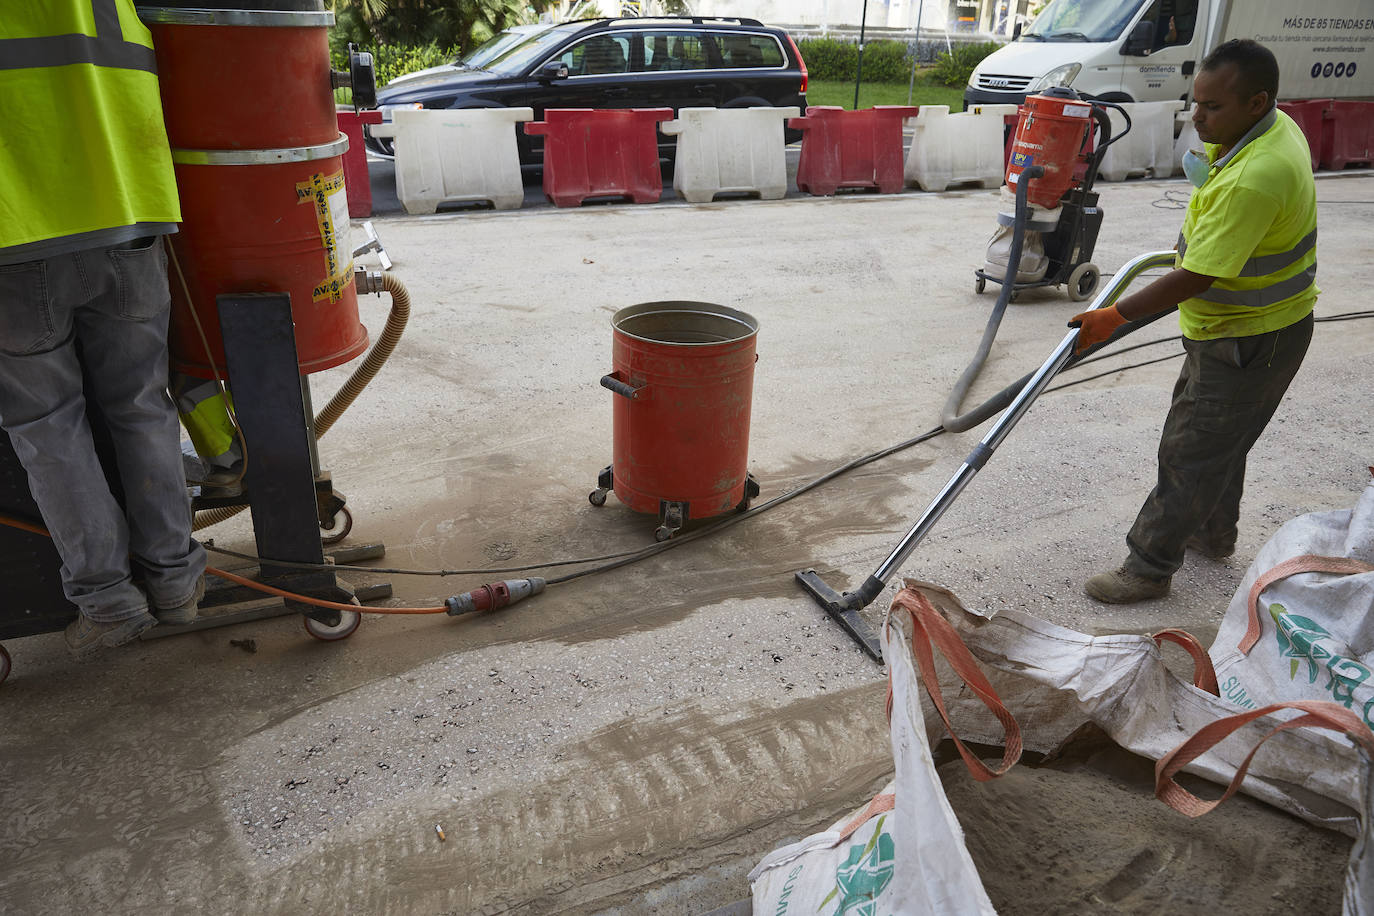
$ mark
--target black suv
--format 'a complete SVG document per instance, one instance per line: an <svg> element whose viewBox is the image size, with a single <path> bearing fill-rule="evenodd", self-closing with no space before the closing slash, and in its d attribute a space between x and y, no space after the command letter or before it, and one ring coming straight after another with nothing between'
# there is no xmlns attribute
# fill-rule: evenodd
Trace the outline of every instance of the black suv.
<svg viewBox="0 0 1374 916"><path fill-rule="evenodd" d="M806 111L807 70L795 43L785 31L751 19L683 17L580 20L543 26L519 26L505 32L454 64L396 78L378 93L378 107L384 112L397 107L434 108L531 107L537 121L548 108L660 108L711 107L796 106ZM542 165L543 138L516 130L521 164L532 168ZM672 160L677 139L659 134L660 155ZM367 145L377 153L391 154L389 139L367 137ZM800 139L800 132L788 131L788 142Z"/></svg>

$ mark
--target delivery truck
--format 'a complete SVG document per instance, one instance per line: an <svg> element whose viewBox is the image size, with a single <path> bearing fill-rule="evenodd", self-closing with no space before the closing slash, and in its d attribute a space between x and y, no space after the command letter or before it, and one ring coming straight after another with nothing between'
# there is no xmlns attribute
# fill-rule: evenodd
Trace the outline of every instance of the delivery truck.
<svg viewBox="0 0 1374 916"><path fill-rule="evenodd" d="M1374 0L1050 0L1036 18L1010 42L983 60L973 72L964 95L965 106L1021 102L1026 96L1056 85L1070 85L1079 93L1110 101L1139 102L1179 99L1190 103L1192 81L1203 58L1220 43L1235 38L1251 38L1267 46L1280 62L1280 99L1374 98Z"/></svg>

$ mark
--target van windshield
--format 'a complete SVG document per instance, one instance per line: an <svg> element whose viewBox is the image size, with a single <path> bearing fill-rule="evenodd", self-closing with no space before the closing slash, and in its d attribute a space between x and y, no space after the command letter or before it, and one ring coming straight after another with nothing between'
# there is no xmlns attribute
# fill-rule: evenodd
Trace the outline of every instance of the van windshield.
<svg viewBox="0 0 1374 916"><path fill-rule="evenodd" d="M1052 0L1035 19L1031 26L1022 33L1020 40L1076 42L1105 42L1117 39L1138 11L1148 0L1138 3L1124 2L1120 0Z"/></svg>

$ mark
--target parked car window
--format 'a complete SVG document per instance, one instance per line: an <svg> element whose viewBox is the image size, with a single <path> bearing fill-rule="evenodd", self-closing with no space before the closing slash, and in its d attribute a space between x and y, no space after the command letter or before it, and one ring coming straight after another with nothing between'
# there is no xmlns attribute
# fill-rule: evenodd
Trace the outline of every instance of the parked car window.
<svg viewBox="0 0 1374 916"><path fill-rule="evenodd" d="M775 40L767 36L726 34L717 36L725 66L735 68L780 67L784 62L782 49Z"/></svg>
<svg viewBox="0 0 1374 916"><path fill-rule="evenodd" d="M631 57L637 66L648 72L705 69L710 66L705 45L699 34L657 31L634 34L633 39L639 46L640 53Z"/></svg>
<svg viewBox="0 0 1374 916"><path fill-rule="evenodd" d="M568 37L570 31L565 27L554 27L532 35L510 47L485 64L486 70L503 75L519 75L535 61L543 58Z"/></svg>
<svg viewBox="0 0 1374 916"><path fill-rule="evenodd" d="M629 69L630 38L623 35L596 35L574 45L556 59L568 66L570 76L624 73Z"/></svg>

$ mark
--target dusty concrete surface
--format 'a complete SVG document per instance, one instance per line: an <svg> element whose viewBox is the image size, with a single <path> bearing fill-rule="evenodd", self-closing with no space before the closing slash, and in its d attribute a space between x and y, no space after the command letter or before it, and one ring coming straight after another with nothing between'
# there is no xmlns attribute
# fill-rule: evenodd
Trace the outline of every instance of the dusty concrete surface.
<svg viewBox="0 0 1374 916"><path fill-rule="evenodd" d="M822 827L871 795L890 775L882 675L795 585L792 571L813 565L842 587L867 577L955 470L981 433L938 438L873 464L724 532L629 567L555 586L538 598L481 619L370 616L348 641L319 644L287 617L141 643L79 666L67 659L59 633L8 642L16 670L0 691L0 910L7 912L703 913L748 896L744 874L768 849ZM997 206L994 191L964 192L381 218L375 224L415 302L410 328L388 367L319 446L356 519L350 543L386 542L388 567L472 569L611 554L651 544L654 522L611 501L597 510L585 498L610 458L610 315L627 304L689 298L735 306L760 319L750 461L767 501L848 460L933 428L947 391L973 351L994 299L971 290ZM1307 511L1349 507L1368 478L1372 321L1318 324L1311 353L1278 417L1251 456L1238 555L1225 563L1189 558L1168 599L1125 609L1099 606L1080 594L1081 580L1121 559L1124 533L1153 479L1153 453L1178 361L1125 370L1131 362L1180 351L1175 341L1098 364L1121 372L1043 397L902 570L953 588L972 609L1018 607L1090 633L1184 626L1208 638L1255 550L1285 520ZM1096 842L1061 848L1035 837L1050 811L1080 811L1082 794L1025 775L1007 832L984 831L1001 810L955 773L948 778L969 811L971 844L1004 912L1151 912L1160 900L1199 914L1243 898L1256 911L1289 912L1285 873L1231 875L1224 862L1187 873L1192 897L1179 902L1158 889L1175 874L1147 857L1175 826L1158 813L1101 818L1113 801L1091 801ZM1321 316L1368 308L1374 177L1364 172L1319 180ZM1107 216L1094 261L1109 271L1141 251L1170 248L1181 220L1182 182L1100 184ZM1060 292L1026 292L1009 311L974 401L1040 364L1077 308ZM1336 900L1346 841L1237 799L1241 827L1261 823L1294 858L1326 859L1301 879L1321 886L1313 900ZM392 581L398 605L429 605L501 575L434 578L349 573L351 582ZM1016 874L1074 874L1059 909L1017 894ZM240 518L205 533L224 547L252 551L251 528ZM1180 862L1207 855L1206 829L1169 845ZM344 380L342 368L312 378L318 405ZM388 303L369 296L363 321L377 333ZM876 626L888 595L864 612ZM1175 333L1165 321L1141 339Z"/></svg>

